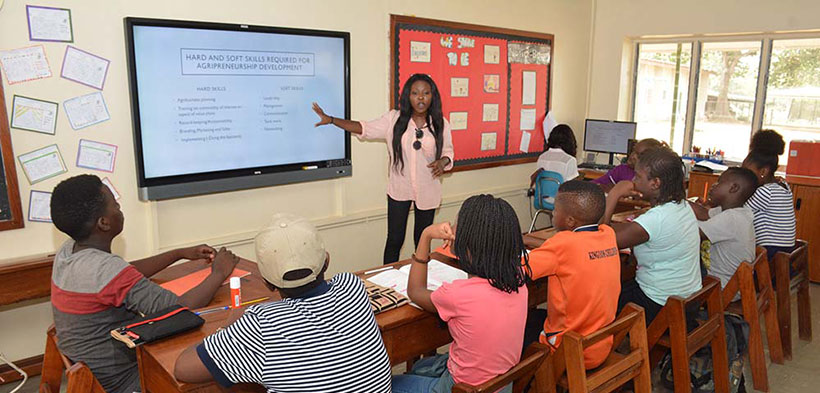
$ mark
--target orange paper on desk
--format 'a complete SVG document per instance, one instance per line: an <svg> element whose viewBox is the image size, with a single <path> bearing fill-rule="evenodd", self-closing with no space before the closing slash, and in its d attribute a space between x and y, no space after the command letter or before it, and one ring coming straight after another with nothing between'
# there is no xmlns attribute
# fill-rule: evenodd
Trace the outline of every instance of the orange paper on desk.
<svg viewBox="0 0 820 393"><path fill-rule="evenodd" d="M180 296L191 289L195 287L205 280L210 273L211 269L210 268L206 268L187 275L167 282L160 285L162 287L170 291L179 296ZM235 268L229 278L224 281L221 285L227 285L231 277L244 277L251 274L250 272Z"/></svg>
<svg viewBox="0 0 820 393"><path fill-rule="evenodd" d="M453 253L449 245L443 245L432 251L438 253L454 259L458 259L457 258Z"/></svg>

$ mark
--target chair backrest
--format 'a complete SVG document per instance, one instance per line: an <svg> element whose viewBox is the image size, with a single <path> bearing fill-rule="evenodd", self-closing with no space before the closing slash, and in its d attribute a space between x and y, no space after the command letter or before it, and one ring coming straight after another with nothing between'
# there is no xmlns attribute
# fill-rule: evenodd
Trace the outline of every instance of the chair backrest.
<svg viewBox="0 0 820 393"><path fill-rule="evenodd" d="M559 186L564 182L563 176L557 172L544 170L540 172L535 181L535 190L533 203L535 209L540 209L553 210L554 208L555 196L557 195Z"/></svg>
<svg viewBox="0 0 820 393"><path fill-rule="evenodd" d="M452 393L465 393L496 392L508 384L513 383L513 392L522 392L527 384L533 377L536 371L542 364L550 352L548 348L545 344L537 343L532 344L526 349L520 362L505 373L494 378L480 385L476 386L460 383L456 384L452 389Z"/></svg>
<svg viewBox="0 0 820 393"><path fill-rule="evenodd" d="M797 290L797 286L804 281L808 281L808 243L803 240L797 239L794 247L790 253L778 252L773 256L773 263L776 273L777 285L779 286L781 281L788 283L791 282L790 286L793 293ZM785 274L781 274L782 270ZM790 276L793 272L794 276Z"/></svg>
<svg viewBox="0 0 820 393"><path fill-rule="evenodd" d="M673 377L675 381L675 391L687 392L691 391L689 368L689 358L700 349L711 343L713 348L723 348L712 352L715 385L716 391L728 391L728 361L726 349L726 341L720 281L712 276L705 276L701 289L685 299L678 296L669 296L667 302L647 329L647 337L651 355L651 364L656 364L660 357L657 345L672 349ZM686 312L696 310L705 305L707 318L687 333L687 323Z"/></svg>
<svg viewBox="0 0 820 393"><path fill-rule="evenodd" d="M756 253L756 259L751 263L743 261L738 267L735 273L723 288L721 293L722 299L722 305L724 310L731 304L738 292L740 293L742 297L746 296L750 299L754 299L754 304L766 305L773 297L773 291L771 281L771 274L769 268L765 250L758 249ZM754 279L756 274L757 280Z"/></svg>
<svg viewBox="0 0 820 393"><path fill-rule="evenodd" d="M585 337L575 332L568 332L564 334L563 341L568 389L572 392L608 392L616 389L629 381L634 380L634 392L639 393L651 393L651 380L644 310L635 304L629 303L624 308L616 320L607 326ZM614 344L607 358L601 366L593 370L587 371L584 364L584 349L609 337L614 337ZM628 334L630 349L627 354L615 353L616 348Z"/></svg>
<svg viewBox="0 0 820 393"><path fill-rule="evenodd" d="M60 352L57 346L56 330L53 324L47 331L46 344L39 388L39 393L59 393L62 380L62 376L64 369L67 379L67 386L66 393L84 393L88 392L99 393L106 393L91 371L84 363L80 362L74 363Z"/></svg>

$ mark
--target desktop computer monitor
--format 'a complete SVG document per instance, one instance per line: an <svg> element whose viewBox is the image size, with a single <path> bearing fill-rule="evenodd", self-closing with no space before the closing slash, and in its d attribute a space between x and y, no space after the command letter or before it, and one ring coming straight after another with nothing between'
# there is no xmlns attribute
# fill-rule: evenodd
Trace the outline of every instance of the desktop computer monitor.
<svg viewBox="0 0 820 393"><path fill-rule="evenodd" d="M584 143L583 147L585 151L605 153L610 153L610 164L612 164L614 154L628 154L629 150L629 143L630 139L635 139L637 123L633 122L611 121L591 119L586 119L585 124Z"/></svg>

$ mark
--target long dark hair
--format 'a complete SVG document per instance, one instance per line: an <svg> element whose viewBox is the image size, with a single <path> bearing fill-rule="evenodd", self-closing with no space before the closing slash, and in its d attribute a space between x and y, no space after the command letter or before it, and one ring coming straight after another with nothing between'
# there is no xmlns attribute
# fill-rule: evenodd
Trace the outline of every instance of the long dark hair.
<svg viewBox="0 0 820 393"><path fill-rule="evenodd" d="M559 148L569 155L575 157L577 153L577 142L573 131L569 125L565 124L559 124L553 128L549 135L547 142L547 148Z"/></svg>
<svg viewBox="0 0 820 393"><path fill-rule="evenodd" d="M410 101L411 86L417 81L424 81L430 85L432 97L427 110L427 124L435 138L436 148L436 160L440 159L443 145L443 139L444 121L439 90L431 77L425 74L421 74L417 73L410 76L403 86L399 100L399 107L400 115L393 128L392 150L393 152L392 166L395 171L400 172L404 170L403 154L401 142L401 138L406 130L413 111Z"/></svg>
<svg viewBox="0 0 820 393"><path fill-rule="evenodd" d="M526 276L523 269L522 259L528 267L528 260L517 215L511 206L505 200L486 194L469 197L462 205L458 214L456 233L453 250L459 261L460 267L468 273L488 280L492 286L507 293L518 292L518 288L526 283Z"/></svg>
<svg viewBox="0 0 820 393"><path fill-rule="evenodd" d="M665 147L646 150L639 157L638 165L646 169L650 178L660 178L660 185L657 203L662 204L669 202L674 202L679 203L685 199L686 191L684 187L684 178L683 167L681 159L676 153Z"/></svg>
<svg viewBox="0 0 820 393"><path fill-rule="evenodd" d="M783 154L785 150L785 142L782 136L774 130L768 129L764 129L756 132L753 136L750 145L750 151L745 160L759 168L768 168L771 174L777 171L779 163L779 155Z"/></svg>

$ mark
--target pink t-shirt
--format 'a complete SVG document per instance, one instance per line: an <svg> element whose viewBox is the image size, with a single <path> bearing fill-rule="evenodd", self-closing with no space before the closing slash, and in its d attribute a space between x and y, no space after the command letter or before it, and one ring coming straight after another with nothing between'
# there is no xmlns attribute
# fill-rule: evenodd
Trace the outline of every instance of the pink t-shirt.
<svg viewBox="0 0 820 393"><path fill-rule="evenodd" d="M394 126L400 115L400 111L392 110L378 118L367 122L360 122L362 127L362 134L357 137L361 140L385 140L388 151L388 179L387 194L396 201L414 201L417 208L424 210L435 209L441 204L441 180L433 178L431 169L426 166L435 160L435 138L429 128L424 128L424 134L421 140L423 147L419 150L414 150L413 144L416 140L416 129L422 125L417 126L411 117L408 123L407 129L402 137L402 155L405 169L401 172L393 170L392 161L394 156L392 143ZM443 141L441 157L450 157L450 162L444 169L449 171L453 166L454 154L450 126L448 121L444 118Z"/></svg>
<svg viewBox="0 0 820 393"><path fill-rule="evenodd" d="M449 351L448 369L456 383L466 383L472 385L478 385L506 372L520 361L527 311L528 290L526 286L519 287L518 292L508 293L491 286L488 280L477 276L443 285L431 294L431 299L442 319L447 323L449 331L454 340Z"/></svg>

